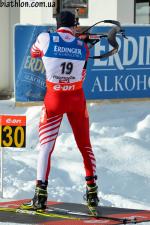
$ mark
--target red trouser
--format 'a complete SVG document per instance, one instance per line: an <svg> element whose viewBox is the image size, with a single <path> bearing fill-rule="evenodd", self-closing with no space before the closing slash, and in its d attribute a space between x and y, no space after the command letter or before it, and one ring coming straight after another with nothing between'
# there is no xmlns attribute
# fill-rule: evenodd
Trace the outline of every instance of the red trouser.
<svg viewBox="0 0 150 225"><path fill-rule="evenodd" d="M78 147L82 155L85 169L86 176L94 176L96 171L96 163L94 155L92 149L90 141L89 132L89 120L84 93L82 89L74 91L66 92L47 92L44 101L44 105L42 111L39 129L40 145L41 148L39 154L38 161L37 176L37 180L42 180L43 182L47 181L49 176L50 168L51 155L53 151L55 143L59 130L60 125L62 120L63 114L66 113L69 121L72 128L75 139ZM89 183L93 183L94 179L88 182Z"/></svg>

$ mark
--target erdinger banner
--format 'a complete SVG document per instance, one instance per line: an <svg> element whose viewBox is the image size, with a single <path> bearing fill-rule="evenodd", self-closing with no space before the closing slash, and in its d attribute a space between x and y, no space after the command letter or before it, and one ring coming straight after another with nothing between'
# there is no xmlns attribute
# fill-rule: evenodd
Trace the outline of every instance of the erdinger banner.
<svg viewBox="0 0 150 225"><path fill-rule="evenodd" d="M16 102L25 102L38 101L42 101L45 94L46 87L45 82L45 70L41 58L31 58L30 54L30 50L37 37L41 32L45 32L49 31L53 32L55 29L55 27L42 26L22 25L16 25L15 28L15 45L15 94Z"/></svg>
<svg viewBox="0 0 150 225"><path fill-rule="evenodd" d="M86 95L88 99L109 99L132 98L143 98L150 97L150 36L149 29L150 31L150 26L124 26L125 32L128 39L117 37L117 41L119 45L119 49L118 53L108 58L102 59L96 59L88 62L88 78L85 82ZM102 54L109 49L106 40L102 39L100 43L98 43L92 51L92 54L97 55ZM106 32L109 28L101 27L97 27L93 29L93 33L102 32Z"/></svg>
<svg viewBox="0 0 150 225"><path fill-rule="evenodd" d="M124 39L118 35L117 40L119 47L119 52L109 58L97 59L89 59L87 69L87 76L84 82L84 88L87 99L111 99L134 98L150 98L150 33L149 35L150 26L123 26L126 32L127 39ZM15 28L15 96L17 102L23 102L42 101L46 90L45 81L45 71L41 58L33 59L30 55L30 49L36 38L40 32L46 31L50 28L47 26L33 26L25 25L27 26L17 25ZM91 56L104 54L104 53L109 51L111 47L108 44L107 39L104 38L98 43L95 46L90 52ZM92 29L92 33L105 33L111 28L102 26L100 27L95 27ZM52 33L55 29L54 27L50 27Z"/></svg>

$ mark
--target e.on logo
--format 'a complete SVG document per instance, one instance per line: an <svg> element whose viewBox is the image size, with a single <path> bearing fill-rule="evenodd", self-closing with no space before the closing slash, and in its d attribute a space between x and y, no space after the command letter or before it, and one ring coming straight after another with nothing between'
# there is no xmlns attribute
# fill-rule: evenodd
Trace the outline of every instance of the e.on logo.
<svg viewBox="0 0 150 225"><path fill-rule="evenodd" d="M11 124L9 123L16 124L17 125L21 123L21 120L19 119L14 119L8 118L7 120L6 118L6 123Z"/></svg>
<svg viewBox="0 0 150 225"><path fill-rule="evenodd" d="M26 116L18 115L19 116L15 115L0 115L0 117L1 125L16 126L26 126Z"/></svg>
<svg viewBox="0 0 150 225"><path fill-rule="evenodd" d="M62 85L56 84L58 85L54 85L53 88L55 91L70 91L75 90L75 85Z"/></svg>

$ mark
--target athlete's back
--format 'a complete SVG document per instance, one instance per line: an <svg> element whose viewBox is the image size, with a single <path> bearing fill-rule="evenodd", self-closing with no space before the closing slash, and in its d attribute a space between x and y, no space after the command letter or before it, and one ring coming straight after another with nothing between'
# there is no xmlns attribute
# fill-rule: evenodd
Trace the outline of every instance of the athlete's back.
<svg viewBox="0 0 150 225"><path fill-rule="evenodd" d="M81 88L85 73L83 73L83 68L86 60L87 60L89 52L84 42L79 39L74 37L70 29L66 28L60 28L54 33L42 33L38 36L37 40L33 46L31 50L31 54L35 57L35 53L37 50L41 52L41 56L45 67L46 72L46 76L47 86L52 89L57 91L60 90L60 91L75 90ZM66 88L63 84L70 84L71 82L70 88Z"/></svg>

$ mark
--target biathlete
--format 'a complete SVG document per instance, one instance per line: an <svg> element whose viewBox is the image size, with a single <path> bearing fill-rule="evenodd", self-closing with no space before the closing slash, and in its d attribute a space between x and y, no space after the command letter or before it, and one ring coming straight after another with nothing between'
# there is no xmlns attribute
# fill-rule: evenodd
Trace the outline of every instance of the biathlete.
<svg viewBox="0 0 150 225"><path fill-rule="evenodd" d="M39 133L40 149L38 157L37 170L37 178L35 192L33 199L29 202L22 205L22 208L27 209L42 210L46 209L48 195L47 191L48 181L51 165L51 157L59 130L63 115L66 113L74 134L75 139L82 156L85 169L86 191L86 198L87 204L91 211L95 209L98 204L98 187L96 184L96 162L90 141L89 130L89 118L84 94L82 86L86 73L85 65L89 56L89 51L87 46L83 40L75 37L76 28L75 15L68 11L63 11L56 17L57 25L57 31L54 33L47 33L49 32L42 33L38 36L36 41L31 48L31 56L34 58L41 57L46 71L46 83L47 89L42 110L39 127Z"/></svg>

